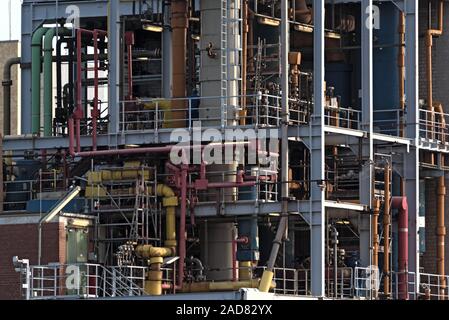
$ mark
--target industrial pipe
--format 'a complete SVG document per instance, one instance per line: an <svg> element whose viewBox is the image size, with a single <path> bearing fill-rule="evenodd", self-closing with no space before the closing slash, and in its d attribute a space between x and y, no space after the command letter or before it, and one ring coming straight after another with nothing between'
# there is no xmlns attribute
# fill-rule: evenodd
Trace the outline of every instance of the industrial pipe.
<svg viewBox="0 0 449 320"><path fill-rule="evenodd" d="M252 280L238 281L227 281L205 282L199 282L185 283L180 291L186 293L199 292L225 291L234 291L238 290L242 288L258 288L260 280L258 279L250 279ZM275 287L274 283L270 283L269 289Z"/></svg>
<svg viewBox="0 0 449 320"><path fill-rule="evenodd" d="M431 29L431 21L429 21L429 28L426 33L426 62L427 84L427 95L428 109L431 113L431 125L430 123L431 138L433 139L435 128L431 126L435 121L434 109L433 96L433 80L432 61L432 57L433 37L440 37L443 33L443 27L444 5L444 0L439 0L438 13L438 29ZM430 162L434 165L434 155L432 152ZM429 1L429 10L431 9ZM430 17L430 11L429 12Z"/></svg>
<svg viewBox="0 0 449 320"><path fill-rule="evenodd" d="M437 226L436 230L437 240L437 271L441 278L440 282L441 284L440 289L440 293L439 298L445 299L446 280L445 277L445 234L446 236L445 219L444 215L445 213L445 197L446 193L444 171L442 176L438 178L437 201Z"/></svg>
<svg viewBox="0 0 449 320"><path fill-rule="evenodd" d="M41 67L41 61L42 39L48 30L48 28L41 27L36 30L33 34L32 39L31 49L32 53L32 62L31 66L32 84L31 92L32 96L32 134L38 134L40 130L40 124L41 94L41 85L40 81Z"/></svg>
<svg viewBox="0 0 449 320"><path fill-rule="evenodd" d="M175 248L177 244L176 243L176 222L175 209L178 204L178 199L175 194L173 190L169 187L162 184L158 184L156 191L157 195L163 197L163 205L166 209L166 239L164 243L165 247Z"/></svg>
<svg viewBox="0 0 449 320"><path fill-rule="evenodd" d="M151 245L147 244L143 245L138 245L135 250L136 255L140 258L143 258L148 259L154 257L166 257L173 256L175 253L173 248L163 247L155 247Z"/></svg>
<svg viewBox="0 0 449 320"><path fill-rule="evenodd" d="M171 0L172 20L172 53L173 51L172 59L173 85L172 92L174 98L186 98L186 67L185 63L188 22L187 16L188 10L188 1L184 0ZM185 101L179 100L175 100L173 103L173 116L174 120L173 127L185 127L185 121Z"/></svg>
<svg viewBox="0 0 449 320"><path fill-rule="evenodd" d="M408 300L409 297L408 292L408 206L407 199L404 195L403 197L392 197L392 208L399 210L398 223L398 270L399 274L398 281L398 298L401 300Z"/></svg>
<svg viewBox="0 0 449 320"><path fill-rule="evenodd" d="M3 126L3 131L4 135L10 135L11 133L11 87L13 84L11 77L11 70L12 66L16 65L21 63L21 58L19 57L8 58L4 66L3 75L2 87L3 85L3 119L4 117Z"/></svg>
<svg viewBox="0 0 449 320"><path fill-rule="evenodd" d="M389 263L390 247L390 194L390 165L386 164L384 171L384 207L383 224L384 246L383 272L384 276L384 295L387 300L390 296L390 267Z"/></svg>
<svg viewBox="0 0 449 320"><path fill-rule="evenodd" d="M249 11L248 8L248 0L243 0L242 3L242 48L241 76L242 79L241 84L241 109L239 114L240 118L239 121L241 125L246 125L247 110L246 108L247 96L246 98L247 92L247 84L248 48L248 31L249 33L248 16Z"/></svg>
<svg viewBox="0 0 449 320"><path fill-rule="evenodd" d="M162 295L162 283L163 273L161 268L163 261L163 257L150 257L149 262L150 268L147 274L148 281L145 281L145 292L150 295Z"/></svg>
<svg viewBox="0 0 449 320"><path fill-rule="evenodd" d="M43 67L44 81L43 85L44 89L43 99L44 103L44 121L43 125L44 131L44 136L51 136L52 132L53 91L53 63L52 59L53 55L53 41L54 37L59 36L71 36L71 31L67 29L63 28L49 28L45 34L44 44L43 46L44 60Z"/></svg>
<svg viewBox="0 0 449 320"><path fill-rule="evenodd" d="M372 229L372 240L373 250L372 265L376 267L377 269L379 266L378 258L379 248L379 237L378 226L380 207L380 200L378 199L374 199L373 204L373 208ZM374 294L373 294L376 299L378 295L378 293L376 287L377 286L373 286L375 289Z"/></svg>

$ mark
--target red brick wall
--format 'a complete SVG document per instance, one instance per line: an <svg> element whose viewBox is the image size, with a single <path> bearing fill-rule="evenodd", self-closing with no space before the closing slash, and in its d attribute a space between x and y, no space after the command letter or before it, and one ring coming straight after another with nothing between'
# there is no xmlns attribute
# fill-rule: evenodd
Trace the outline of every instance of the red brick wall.
<svg viewBox="0 0 449 320"><path fill-rule="evenodd" d="M13 256L30 260L30 264L37 264L38 256L38 231L37 224L12 224L8 225L0 225L0 299L21 299L20 276L14 269L12 261ZM41 264L46 264L50 262L56 262L65 263L66 255L66 237L65 228L63 223L51 223L43 225L42 236L42 257Z"/></svg>

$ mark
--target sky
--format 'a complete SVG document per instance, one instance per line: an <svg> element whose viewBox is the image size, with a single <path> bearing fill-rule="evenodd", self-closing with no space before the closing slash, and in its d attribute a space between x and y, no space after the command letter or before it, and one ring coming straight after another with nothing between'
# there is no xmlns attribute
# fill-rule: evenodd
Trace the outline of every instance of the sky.
<svg viewBox="0 0 449 320"><path fill-rule="evenodd" d="M0 41L11 40L20 40L21 18L21 0L0 0Z"/></svg>

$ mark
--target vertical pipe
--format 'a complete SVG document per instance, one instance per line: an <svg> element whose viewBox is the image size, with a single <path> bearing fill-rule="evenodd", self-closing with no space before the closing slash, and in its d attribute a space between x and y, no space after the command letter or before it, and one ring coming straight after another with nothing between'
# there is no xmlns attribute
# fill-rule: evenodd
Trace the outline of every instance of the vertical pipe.
<svg viewBox="0 0 449 320"><path fill-rule="evenodd" d="M241 70L242 74L241 75L242 79L241 86L241 102L240 121L240 125L246 125L247 110L246 109L247 76L247 70L248 62L247 64L248 56L248 33L249 29L248 20L248 0L242 0L242 22L243 26L242 41L242 53Z"/></svg>
<svg viewBox="0 0 449 320"><path fill-rule="evenodd" d="M436 231L437 239L437 273L441 276L440 285L440 293L439 297L443 299L445 298L445 291L446 287L445 274L445 237L446 233L444 211L446 190L445 185L445 178L444 171L442 176L438 178L437 201L437 227Z"/></svg>
<svg viewBox="0 0 449 320"><path fill-rule="evenodd" d="M390 267L389 263L390 255L390 202L390 164L386 164L384 171L384 182L385 186L384 195L385 199L384 206L383 225L384 247L384 261L383 265L384 281L384 295L387 300L390 296Z"/></svg>
<svg viewBox="0 0 449 320"><path fill-rule="evenodd" d="M380 205L380 200L378 199L374 199L373 204L373 209L372 230L372 238L373 252L372 265L376 268L378 268L379 264L378 260L379 244L378 223L379 219ZM373 296L376 298L378 297L378 293L376 287L377 286L373 286L375 289Z"/></svg>
<svg viewBox="0 0 449 320"><path fill-rule="evenodd" d="M444 0L439 0L438 15L438 29L432 29L431 20L429 19L429 28L426 33L426 60L427 82L427 95L428 109L431 113L431 117L430 124L428 129L431 133L430 138L434 139L435 130L434 126L435 120L434 108L433 95L433 78L432 61L432 57L433 37L440 37L443 33L443 27L444 5ZM430 163L433 164L435 163L435 157L434 153L430 153ZM431 16L431 7L429 2L429 18Z"/></svg>
<svg viewBox="0 0 449 320"><path fill-rule="evenodd" d="M44 125L43 123L44 131L44 136L51 136L52 132L53 106L53 62L52 58L53 54L53 39L58 36L71 35L71 33L69 30L62 28L58 28L59 35L56 28L52 28L47 30L45 34L44 47L43 45L44 59L43 67L44 75Z"/></svg>
<svg viewBox="0 0 449 320"><path fill-rule="evenodd" d="M162 37L162 55L163 63L163 96L167 99L171 98L172 94L172 73L173 75L172 66L172 32L170 26L170 16L171 6L170 1L164 1L164 27Z"/></svg>
<svg viewBox="0 0 449 320"><path fill-rule="evenodd" d="M32 77L32 85L31 89L32 99L32 134L38 134L40 130L40 120L41 98L41 83L40 79L41 69L41 61L42 39L45 34L49 29L41 27L33 33L31 49L32 53L31 73Z"/></svg>
<svg viewBox="0 0 449 320"><path fill-rule="evenodd" d="M398 225L398 270L399 274L398 281L398 299L403 300L408 300L408 233L408 206L406 197L392 197L392 207L399 210Z"/></svg>
<svg viewBox="0 0 449 320"><path fill-rule="evenodd" d="M133 100L133 65L132 50L134 43L134 33L132 32L125 32L125 39L127 48L128 62L128 94L126 98L126 100L130 101Z"/></svg>
<svg viewBox="0 0 449 320"><path fill-rule="evenodd" d="M186 98L186 67L185 63L186 53L186 47L188 23L187 15L188 9L188 2L185 0L174 0L171 2L172 10L172 51L177 54L173 54L172 68L173 72L173 98ZM172 127L183 127L185 123L185 101L179 100L173 102L173 106L172 119L173 117Z"/></svg>
<svg viewBox="0 0 449 320"><path fill-rule="evenodd" d="M11 87L13 83L11 77L11 69L13 65L20 64L22 58L18 57L14 57L7 60L4 66L3 75L3 79L2 83L3 87L3 119L4 117L3 126L3 131L4 135L11 135L11 129L10 125L11 121Z"/></svg>
<svg viewBox="0 0 449 320"><path fill-rule="evenodd" d="M71 42L64 37L60 37L57 42L56 47L56 80L57 84L56 95L56 103L57 107L56 108L56 112L57 114L61 114L63 109L62 104L62 51L62 47L63 43ZM53 133L56 134L56 132ZM69 55L70 57L70 52Z"/></svg>
<svg viewBox="0 0 449 320"><path fill-rule="evenodd" d="M98 43L98 31L94 30L93 34L94 54L94 98L92 114L91 113L92 121L92 145L93 151L97 150L97 120L99 112L98 103L98 90L99 80L98 82L99 74L98 69L99 67L98 62L99 64Z"/></svg>
<svg viewBox="0 0 449 320"><path fill-rule="evenodd" d="M187 169L186 165L182 165L181 172L181 201L179 231L179 250L178 273L178 286L182 287L184 279L184 263L186 255L186 232L185 228L186 220L187 193Z"/></svg>

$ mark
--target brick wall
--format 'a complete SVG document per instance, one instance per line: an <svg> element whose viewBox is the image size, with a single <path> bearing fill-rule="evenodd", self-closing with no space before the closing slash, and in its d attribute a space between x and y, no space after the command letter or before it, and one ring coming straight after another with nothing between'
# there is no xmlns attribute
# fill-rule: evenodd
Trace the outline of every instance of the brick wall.
<svg viewBox="0 0 449 320"><path fill-rule="evenodd" d="M447 58L449 55L449 30L447 22L449 21L449 3L445 3L444 8L444 32L442 36L438 38L434 38L433 45L433 52L432 56L433 62L433 88L434 92L433 97L435 102L441 102L446 113L449 113L449 92L448 88L449 78L449 71L447 63ZM428 10L427 1L419 1L419 70L420 79L419 82L419 94L420 98L425 99L427 98L426 63L426 52L425 39L424 35L428 26ZM433 2L432 18L433 16L432 27L437 28L436 5L435 7L436 1Z"/></svg>
<svg viewBox="0 0 449 320"><path fill-rule="evenodd" d="M30 260L30 264L37 264L38 256L38 231L37 224L31 223L25 224L0 224L0 300L7 299L21 299L20 284L20 276L14 269L12 262L12 257L17 256L20 258L26 258ZM66 236L64 223L50 223L43 225L42 236L42 257L41 264L46 264L50 262L56 262L65 263L66 254L65 249Z"/></svg>
<svg viewBox="0 0 449 320"><path fill-rule="evenodd" d="M437 179L426 179L426 195L425 193L426 200L425 204L426 208L426 231L425 235L426 247L426 251L421 260L421 265L424 269L424 272L429 273L436 274L437 272L436 254L437 246L436 226L437 222L436 220L437 208ZM445 238L445 270L446 274L449 274L449 234L447 234ZM446 196L445 207L445 222L448 229L449 229L449 201L448 196ZM449 190L449 179L446 179L446 189Z"/></svg>
<svg viewBox="0 0 449 320"><path fill-rule="evenodd" d="M449 19L449 3L444 3L444 23L445 31L441 37L434 39L433 44L433 52L432 56L433 62L433 88L434 92L433 97L435 102L441 102L446 113L449 113L449 90L448 86L449 80L449 70L447 66L447 58L449 55L449 30L447 22ZM426 251L421 260L421 265L426 273L436 273L436 227L437 183L436 179L428 179L426 182L426 234L425 238L426 244ZM426 63L426 52L425 39L424 35L428 27L428 1L419 1L419 74L420 78L419 83L419 95L420 99L427 99ZM449 273L449 235L446 235L445 262L446 275ZM449 230L449 194L447 194L445 204L445 219L446 225ZM436 10L436 1L433 1L432 14L432 26L437 27ZM446 180L447 191L449 189L449 180Z"/></svg>

